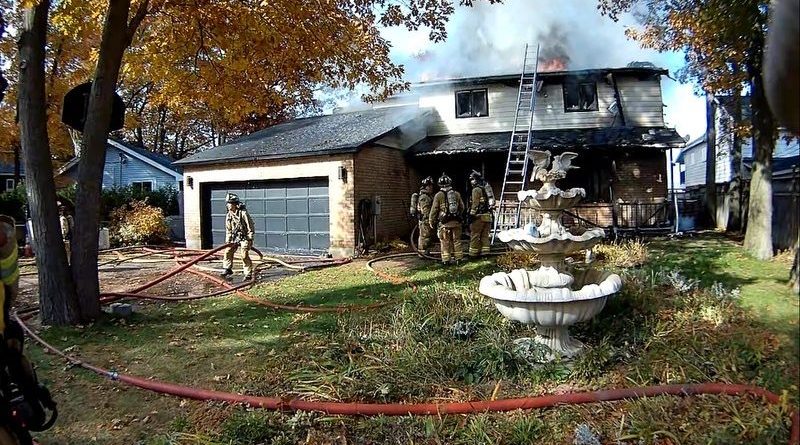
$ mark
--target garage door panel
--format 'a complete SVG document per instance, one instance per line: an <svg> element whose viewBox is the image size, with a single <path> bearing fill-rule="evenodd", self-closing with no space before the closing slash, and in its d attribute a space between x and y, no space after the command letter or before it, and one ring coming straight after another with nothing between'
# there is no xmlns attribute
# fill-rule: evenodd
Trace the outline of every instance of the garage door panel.
<svg viewBox="0 0 800 445"><path fill-rule="evenodd" d="M308 192L309 196L318 196L327 197L329 194L328 186L326 185L324 186L318 186L314 187L314 186L308 188Z"/></svg>
<svg viewBox="0 0 800 445"><path fill-rule="evenodd" d="M257 199L258 200L263 200L264 197L265 199L265 189L261 188L262 187L258 187L256 188L252 188L247 190L246 197L249 200Z"/></svg>
<svg viewBox="0 0 800 445"><path fill-rule="evenodd" d="M218 216L214 215L212 217L212 223L215 228L219 227L220 229L217 230L222 230L224 233L225 225L225 216L223 215Z"/></svg>
<svg viewBox="0 0 800 445"><path fill-rule="evenodd" d="M263 217L254 217L253 220L254 224L253 228L255 232L266 232L267 230L267 222L265 218Z"/></svg>
<svg viewBox="0 0 800 445"><path fill-rule="evenodd" d="M310 241L311 249L320 250L327 249L330 245L330 239L328 234L313 234L313 232L310 236Z"/></svg>
<svg viewBox="0 0 800 445"><path fill-rule="evenodd" d="M298 186L294 187L290 187L286 189L286 196L289 198L302 197L304 198L308 196L308 188L304 186Z"/></svg>
<svg viewBox="0 0 800 445"><path fill-rule="evenodd" d="M276 215L280 214L281 215L286 214L286 200L267 200L265 204L265 210L266 214L271 215Z"/></svg>
<svg viewBox="0 0 800 445"><path fill-rule="evenodd" d="M327 214L329 210L329 203L327 197L312 197L308 199L308 209L309 213L316 214L318 213L323 214Z"/></svg>
<svg viewBox="0 0 800 445"><path fill-rule="evenodd" d="M302 232L307 233L309 230L309 222L307 216L288 216L287 219L287 232Z"/></svg>
<svg viewBox="0 0 800 445"><path fill-rule="evenodd" d="M287 235L283 234L274 234L266 233L266 246L277 249L287 249Z"/></svg>
<svg viewBox="0 0 800 445"><path fill-rule="evenodd" d="M224 224L226 209L224 200L227 193L237 193L245 204L254 221L254 245L260 249L284 251L317 251L329 249L330 243L330 227L328 185L328 179L313 180L244 182L212 185L206 197L207 212L205 218L209 218L211 227L208 233L215 246L224 243Z"/></svg>
<svg viewBox="0 0 800 445"><path fill-rule="evenodd" d="M329 231L330 223L328 216L311 216L308 218L309 222L309 232L323 232L327 233Z"/></svg>
<svg viewBox="0 0 800 445"><path fill-rule="evenodd" d="M265 197L268 198L285 198L286 196L286 189L283 187L273 187L271 188L267 188L265 191Z"/></svg>
<svg viewBox="0 0 800 445"><path fill-rule="evenodd" d="M246 206L251 215L255 216L258 215L264 215L266 211L266 203L263 199L261 200L253 199L249 198L246 202Z"/></svg>
<svg viewBox="0 0 800 445"><path fill-rule="evenodd" d="M287 199L286 204L286 214L308 214L308 199Z"/></svg>
<svg viewBox="0 0 800 445"><path fill-rule="evenodd" d="M270 232L286 232L287 227L286 226L286 217L265 217L266 224L265 231Z"/></svg>
<svg viewBox="0 0 800 445"><path fill-rule="evenodd" d="M309 236L307 233L301 234L293 234L291 233L287 235L288 245L288 249L293 250L309 250Z"/></svg>
<svg viewBox="0 0 800 445"><path fill-rule="evenodd" d="M217 190L212 190L211 193L211 199L214 200L224 200L226 197L227 191L223 189L219 189Z"/></svg>

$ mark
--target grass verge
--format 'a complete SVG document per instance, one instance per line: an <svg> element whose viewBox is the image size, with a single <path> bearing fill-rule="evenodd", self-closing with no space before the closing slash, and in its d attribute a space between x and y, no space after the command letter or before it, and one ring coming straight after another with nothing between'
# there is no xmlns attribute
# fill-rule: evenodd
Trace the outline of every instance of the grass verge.
<svg viewBox="0 0 800 445"><path fill-rule="evenodd" d="M786 396L785 406L768 406L754 399L711 396L685 398L659 397L642 400L511 413L465 416L352 418L311 413L273 413L173 399L109 383L83 372L65 369L62 363L31 347L31 354L61 405L62 417L56 428L38 436L42 444L125 444L386 443L498 444L547 443L562 444L594 437L601 443L766 444L787 442L786 410L797 404L798 365L791 334L797 335L797 307L780 286L782 263L747 263L736 244L714 237L650 243L650 263L624 272L625 287L593 321L574 327L573 334L590 348L575 361L541 364L514 347L513 339L533 335L532 328L507 321L476 290L479 278L498 269L491 259L449 268L415 261L405 273L419 285L419 292L378 280L359 263L295 276L257 287L252 294L286 303L329 304L359 304L389 299L397 303L373 313L302 315L280 313L230 297L179 305L148 304L129 321L106 319L86 328L45 329L46 339L92 362L125 372L209 388L253 394L323 400L380 402L453 401L656 384L725 381L763 386ZM774 311L764 310L761 288L768 285L779 295L767 301ZM404 270L399 263L388 263L394 273Z"/></svg>

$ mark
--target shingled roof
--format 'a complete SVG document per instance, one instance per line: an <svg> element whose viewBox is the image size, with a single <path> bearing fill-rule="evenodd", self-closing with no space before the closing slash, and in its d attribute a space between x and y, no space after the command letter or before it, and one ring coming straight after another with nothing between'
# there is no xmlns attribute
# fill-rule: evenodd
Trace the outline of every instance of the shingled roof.
<svg viewBox="0 0 800 445"><path fill-rule="evenodd" d="M236 140L228 144L209 149L180 160L175 163L183 165L215 163L223 161L246 161L351 152L355 152L363 145L375 140L422 114L417 106L372 109L298 119L286 123L275 125Z"/></svg>
<svg viewBox="0 0 800 445"><path fill-rule="evenodd" d="M626 127L606 128L546 130L533 131L532 147L544 149L582 149L598 147L624 148L629 147L652 148L671 148L684 146L685 141L674 129L666 128ZM429 137L413 146L410 150L414 156L421 156L493 152L504 152L508 150L511 132L438 136Z"/></svg>

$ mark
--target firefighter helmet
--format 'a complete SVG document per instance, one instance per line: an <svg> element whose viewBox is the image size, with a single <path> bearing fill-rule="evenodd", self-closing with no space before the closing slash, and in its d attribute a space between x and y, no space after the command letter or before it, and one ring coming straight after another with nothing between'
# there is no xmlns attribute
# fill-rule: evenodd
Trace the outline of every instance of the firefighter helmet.
<svg viewBox="0 0 800 445"><path fill-rule="evenodd" d="M453 183L452 182L451 178L444 173L443 173L441 177L438 180L438 184L440 187L449 186Z"/></svg>

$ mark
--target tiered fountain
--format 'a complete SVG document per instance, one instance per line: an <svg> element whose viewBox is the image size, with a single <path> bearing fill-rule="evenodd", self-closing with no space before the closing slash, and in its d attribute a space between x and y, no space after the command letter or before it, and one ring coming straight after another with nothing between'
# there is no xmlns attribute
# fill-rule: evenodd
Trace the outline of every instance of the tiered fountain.
<svg viewBox="0 0 800 445"><path fill-rule="evenodd" d="M493 300L498 310L509 319L536 326L536 335L533 341L550 348L544 359L551 360L561 357L571 358L583 349L583 343L570 337L567 327L590 319L601 311L609 296L620 290L622 283L619 275L585 266L566 266L566 257L591 248L605 237L603 229L565 228L561 221L563 211L575 207L585 195L585 189L573 188L565 191L558 188L554 182L565 177L568 170L574 168L570 163L578 154L566 152L553 158L552 168L547 170L551 160L551 152L531 150L530 154L534 164L531 182L538 180L544 183L539 190L518 192L519 200L542 214L542 221L538 227L529 222L525 227L498 232L498 238L515 250L535 252L541 261L541 266L533 271L518 269L508 273L496 273L481 279L479 291Z"/></svg>

